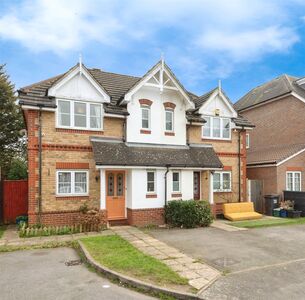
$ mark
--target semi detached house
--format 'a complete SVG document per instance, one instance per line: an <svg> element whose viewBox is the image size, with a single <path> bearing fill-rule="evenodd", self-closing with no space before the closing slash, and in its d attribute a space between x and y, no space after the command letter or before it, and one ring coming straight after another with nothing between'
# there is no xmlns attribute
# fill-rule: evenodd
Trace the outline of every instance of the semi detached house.
<svg viewBox="0 0 305 300"><path fill-rule="evenodd" d="M219 87L202 96L197 96L187 91L162 59L141 78L106 72L99 69L90 69L80 63L61 75L30 85L19 90L19 103L22 107L27 126L28 139L29 189L29 224L36 224L40 215L41 223L59 225L72 224L82 204L99 209L102 217L113 223L127 223L133 225L158 224L164 223L163 213L165 204L172 200L203 199L209 201L215 212L222 202L246 201L246 132L253 127L245 118L239 116L230 101Z"/></svg>

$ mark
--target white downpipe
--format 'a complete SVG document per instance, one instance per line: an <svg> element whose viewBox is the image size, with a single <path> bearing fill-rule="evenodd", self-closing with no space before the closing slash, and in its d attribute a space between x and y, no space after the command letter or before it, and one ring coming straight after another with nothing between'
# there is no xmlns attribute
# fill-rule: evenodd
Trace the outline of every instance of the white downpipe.
<svg viewBox="0 0 305 300"><path fill-rule="evenodd" d="M214 176L213 172L210 172L209 177L209 202L210 204L214 204L214 198L213 183L213 176Z"/></svg>

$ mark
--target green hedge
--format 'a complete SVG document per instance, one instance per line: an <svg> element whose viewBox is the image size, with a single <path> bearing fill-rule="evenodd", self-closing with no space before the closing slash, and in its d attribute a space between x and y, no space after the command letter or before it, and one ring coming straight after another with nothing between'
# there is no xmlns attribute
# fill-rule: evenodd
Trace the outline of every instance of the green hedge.
<svg viewBox="0 0 305 300"><path fill-rule="evenodd" d="M206 201L200 201L190 200L186 201L182 200L172 200L174 201L169 201L165 208L165 217L168 224L174 227L193 228L199 226L203 227L204 226L208 226L212 223L213 217L209 203Z"/></svg>

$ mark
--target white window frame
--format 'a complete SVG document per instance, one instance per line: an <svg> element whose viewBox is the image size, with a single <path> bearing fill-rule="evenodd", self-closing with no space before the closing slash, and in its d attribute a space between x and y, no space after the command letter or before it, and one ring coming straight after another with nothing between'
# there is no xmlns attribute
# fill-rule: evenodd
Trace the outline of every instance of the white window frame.
<svg viewBox="0 0 305 300"><path fill-rule="evenodd" d="M146 173L146 193L149 194L155 194L156 192L156 171L154 170L147 170ZM154 173L154 191L148 191L148 173Z"/></svg>
<svg viewBox="0 0 305 300"><path fill-rule="evenodd" d="M165 132L174 132L174 110L170 108L166 108L165 111ZM171 113L172 117L172 128L171 130L167 130L166 128L166 124L167 120L166 119L166 114L167 112Z"/></svg>
<svg viewBox="0 0 305 300"><path fill-rule="evenodd" d="M246 149L249 149L250 147L250 134L248 133L246 133Z"/></svg>
<svg viewBox="0 0 305 300"><path fill-rule="evenodd" d="M301 191L302 189L302 175L301 171L287 171L286 174L286 190L289 190L290 192L288 185L288 174L292 174L292 190L290 191ZM294 175L299 174L300 178L300 190L296 190L295 187L295 180L296 176Z"/></svg>
<svg viewBox="0 0 305 300"><path fill-rule="evenodd" d="M146 105L141 105L141 129L146 130L150 130L151 128L151 111L150 106ZM142 123L143 119L142 109L143 111L143 109L148 110L148 128L143 128L143 121Z"/></svg>
<svg viewBox="0 0 305 300"><path fill-rule="evenodd" d="M56 128L76 129L79 130L99 131L103 130L103 116L104 114L103 109L103 105L100 103L92 102L88 102L77 100L71 100L58 98L56 101L57 106L56 113ZM75 124L75 120L74 107L75 103L81 103L86 104L86 127L80 127L73 125ZM60 124L59 121L59 106L58 102L60 101L65 102L69 102L70 104L70 126L65 126ZM99 128L91 128L90 125L90 105L100 105L101 109L101 127Z"/></svg>
<svg viewBox="0 0 305 300"><path fill-rule="evenodd" d="M204 133L204 127L205 125L202 126L202 138L208 139L221 140L231 140L231 119L228 117L224 117L204 116L204 119L209 119L210 123L210 132L209 136L205 136ZM214 119L220 119L220 137L214 137L213 134L214 123ZM229 120L229 126L230 124L229 133L229 138L223 137L223 124L224 120Z"/></svg>
<svg viewBox="0 0 305 300"><path fill-rule="evenodd" d="M172 171L172 193L180 193L181 191L181 172L179 171ZM175 191L174 192L173 185L174 187L174 182L173 178L175 173L178 173L179 179L179 190Z"/></svg>
<svg viewBox="0 0 305 300"><path fill-rule="evenodd" d="M88 196L89 194L89 171L87 170L78 169L76 170L68 170L65 169L61 170L56 170L56 196ZM71 175L71 193L60 193L59 190L59 173L70 173ZM75 193L75 173L80 173L78 172L85 173L86 173L86 178L87 192L85 193Z"/></svg>
<svg viewBox="0 0 305 300"><path fill-rule="evenodd" d="M213 191L216 192L231 192L232 190L232 172L230 171L218 171L220 172L215 172L214 175L216 174L220 174L220 189L214 189L214 181L213 184ZM223 175L225 174L229 174L230 180L230 188L228 189L223 189ZM215 178L213 175L213 179Z"/></svg>

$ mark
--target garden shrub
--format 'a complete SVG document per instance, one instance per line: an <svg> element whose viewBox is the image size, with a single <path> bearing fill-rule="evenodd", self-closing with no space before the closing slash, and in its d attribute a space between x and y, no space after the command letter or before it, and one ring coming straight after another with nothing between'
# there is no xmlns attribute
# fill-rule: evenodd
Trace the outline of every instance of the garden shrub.
<svg viewBox="0 0 305 300"><path fill-rule="evenodd" d="M193 228L199 226L203 227L204 226L208 226L212 223L213 217L209 203L206 201L200 201L190 200L186 201L180 200L169 201L165 208L165 214L166 222L170 225L174 227Z"/></svg>

